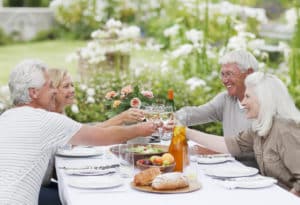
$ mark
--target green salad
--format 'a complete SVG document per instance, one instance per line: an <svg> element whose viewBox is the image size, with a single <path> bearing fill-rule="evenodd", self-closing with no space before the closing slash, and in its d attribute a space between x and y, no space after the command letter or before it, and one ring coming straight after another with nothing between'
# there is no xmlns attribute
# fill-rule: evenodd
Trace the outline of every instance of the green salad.
<svg viewBox="0 0 300 205"><path fill-rule="evenodd" d="M145 146L142 145L138 146L131 148L128 149L129 152L132 152L140 154L153 154L160 153L164 151L163 149L156 147L151 146L153 145L147 145Z"/></svg>

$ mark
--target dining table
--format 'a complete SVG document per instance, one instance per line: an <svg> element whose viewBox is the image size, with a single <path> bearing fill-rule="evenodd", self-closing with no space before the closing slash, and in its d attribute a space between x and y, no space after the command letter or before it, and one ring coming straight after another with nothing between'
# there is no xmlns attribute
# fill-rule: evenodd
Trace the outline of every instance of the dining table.
<svg viewBox="0 0 300 205"><path fill-rule="evenodd" d="M196 161L189 161L195 167L197 174L197 179L201 186L200 189L183 193L162 193L150 192L138 190L132 187L133 177L124 178L120 178L121 182L120 186L109 188L84 188L71 186L71 182L79 179L87 180L90 178L102 177L104 176L83 176L73 175L67 172L68 167L85 166L87 165L92 166L105 165L118 163L117 159L110 151L110 146L92 147L102 153L94 156L70 156L56 155L55 160L60 200L63 205L97 205L101 204L114 205L128 204L133 205L182 205L187 204L191 205L195 204L220 205L255 205L266 204L279 205L283 204L288 205L300 205L300 198L286 190L275 184L266 187L258 188L230 188L221 186L215 178L210 176L205 173L205 169L211 169L218 168L221 163L211 164L200 164ZM235 160L226 163L228 168L235 166L245 166ZM163 141L159 144L169 145L170 141ZM196 144L190 141L188 146L192 147ZM139 171L136 167L134 171L137 174ZM112 177L114 175L108 175L104 177Z"/></svg>

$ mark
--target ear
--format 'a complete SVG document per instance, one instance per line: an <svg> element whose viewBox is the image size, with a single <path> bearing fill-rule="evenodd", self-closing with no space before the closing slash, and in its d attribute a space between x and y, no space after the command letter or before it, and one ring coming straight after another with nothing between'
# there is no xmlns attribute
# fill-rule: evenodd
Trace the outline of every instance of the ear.
<svg viewBox="0 0 300 205"><path fill-rule="evenodd" d="M38 97L38 93L39 93L37 89L35 88L29 88L28 90L30 98L33 99L39 98Z"/></svg>
<svg viewBox="0 0 300 205"><path fill-rule="evenodd" d="M254 72L254 69L250 67L250 68L247 69L247 74L250 74Z"/></svg>

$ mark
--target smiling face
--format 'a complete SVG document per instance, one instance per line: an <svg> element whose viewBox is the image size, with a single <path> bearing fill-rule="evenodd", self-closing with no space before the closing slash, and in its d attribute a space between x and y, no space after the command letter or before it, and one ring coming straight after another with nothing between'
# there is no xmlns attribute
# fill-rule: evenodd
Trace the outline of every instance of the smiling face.
<svg viewBox="0 0 300 205"><path fill-rule="evenodd" d="M56 103L56 108L60 110L61 109L62 111L64 107L68 105L70 105L74 103L74 93L75 93L74 89L74 85L70 75L64 75L64 76L61 82L57 88Z"/></svg>
<svg viewBox="0 0 300 205"><path fill-rule="evenodd" d="M246 117L249 119L254 119L258 117L260 105L259 104L258 99L254 92L252 88L246 88L244 99L243 98L242 105L245 107L246 111Z"/></svg>
<svg viewBox="0 0 300 205"><path fill-rule="evenodd" d="M237 64L233 63L229 63L227 64L222 65L221 70L221 78L222 82L226 88L228 92L229 95L232 96L236 97L241 101L243 100L245 89L244 81L246 77L248 74L248 72L242 73L238 67Z"/></svg>
<svg viewBox="0 0 300 205"><path fill-rule="evenodd" d="M41 109L51 110L51 108L55 102L55 97L57 93L57 89L54 88L53 83L50 78L48 72L44 72L45 82L41 88L30 88L30 95L32 100L29 104L36 108L43 108Z"/></svg>

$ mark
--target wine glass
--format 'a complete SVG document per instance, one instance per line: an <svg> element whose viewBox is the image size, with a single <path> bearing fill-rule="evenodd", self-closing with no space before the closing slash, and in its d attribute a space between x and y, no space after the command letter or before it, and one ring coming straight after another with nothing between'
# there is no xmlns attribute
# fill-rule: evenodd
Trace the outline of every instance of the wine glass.
<svg viewBox="0 0 300 205"><path fill-rule="evenodd" d="M164 106L163 108L163 112L160 113L160 118L163 123L163 126L167 126L171 119L172 121L173 117L173 110L172 106ZM161 138L162 140L166 140L166 141L171 139L172 133L173 132L167 132L165 131L162 136Z"/></svg>

